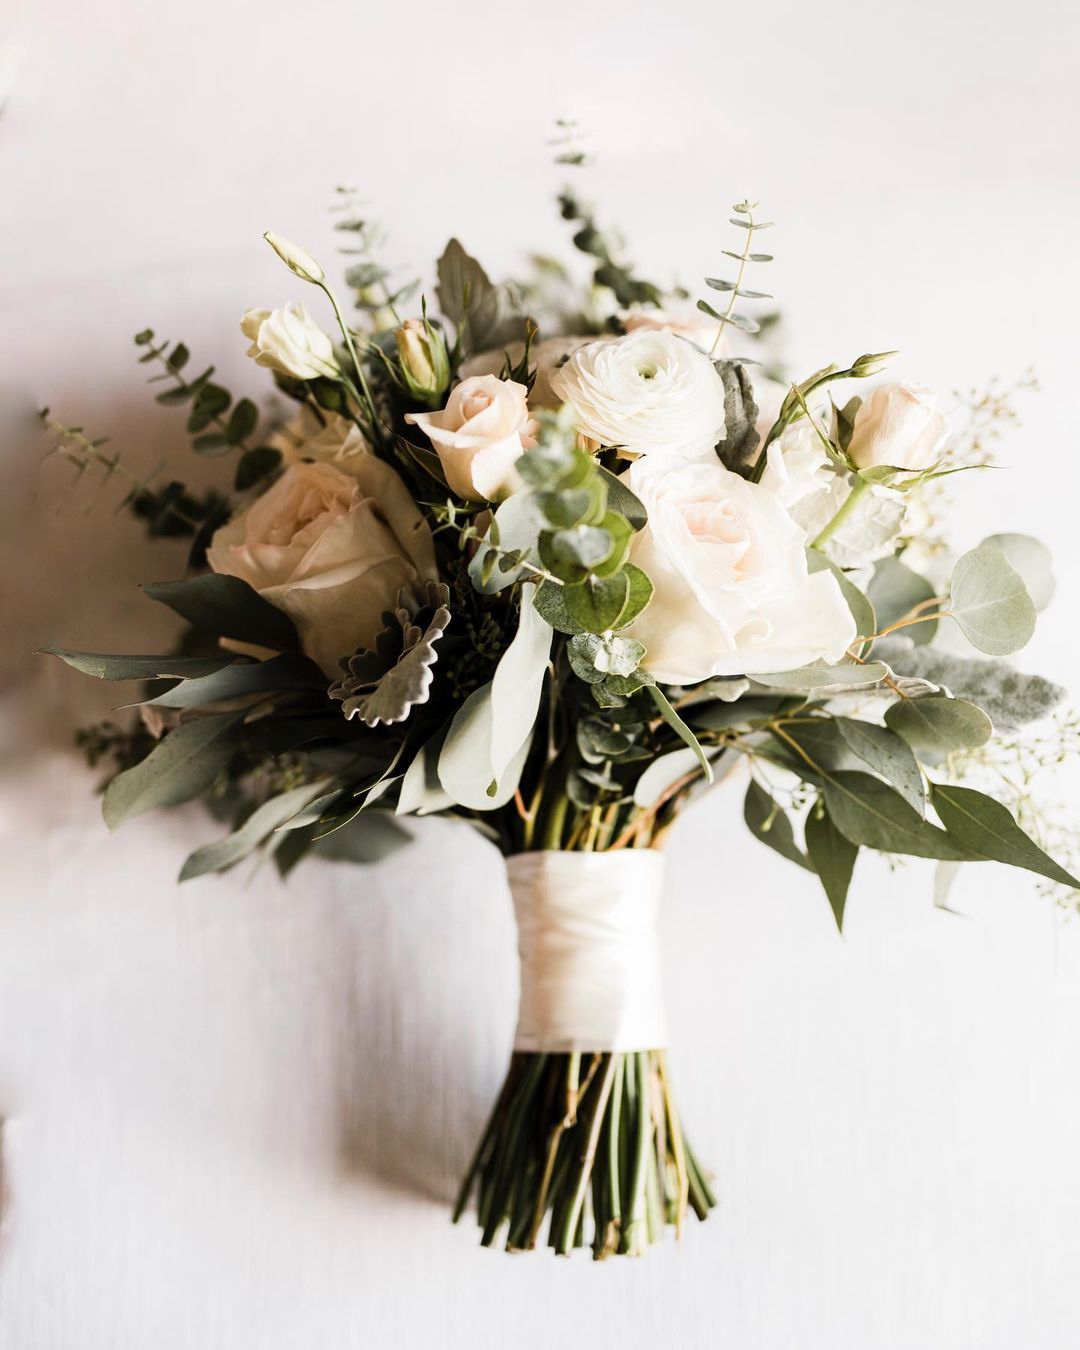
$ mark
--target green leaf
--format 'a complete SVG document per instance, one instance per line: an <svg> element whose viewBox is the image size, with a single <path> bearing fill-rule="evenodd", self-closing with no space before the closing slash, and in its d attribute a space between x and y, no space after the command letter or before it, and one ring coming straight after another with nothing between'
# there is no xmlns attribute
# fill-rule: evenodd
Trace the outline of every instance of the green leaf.
<svg viewBox="0 0 1080 1350"><path fill-rule="evenodd" d="M1022 673L1007 661L984 658L960 656L928 646L914 647L898 637L884 640L874 648L894 671L908 677L920 678L945 687L957 697L966 699L982 708L998 730L1015 730L1048 714L1065 696L1064 688L1040 676Z"/></svg>
<svg viewBox="0 0 1080 1350"><path fill-rule="evenodd" d="M545 581L537 590L533 603L538 612L556 631L566 634L576 634L583 631L582 626L573 620L565 603L564 594L567 588L551 581Z"/></svg>
<svg viewBox="0 0 1080 1350"><path fill-rule="evenodd" d="M623 567L634 533L633 529L626 519L614 511L608 511L599 522L599 528L605 530L611 541L611 546L608 557L593 566L594 575L603 578L613 575Z"/></svg>
<svg viewBox="0 0 1080 1350"><path fill-rule="evenodd" d="M823 804L811 810L805 825L805 841L810 864L819 876L835 918L837 927L841 932L847 895L859 847L851 842L836 828Z"/></svg>
<svg viewBox="0 0 1080 1350"><path fill-rule="evenodd" d="M626 578L628 583L628 591L626 600L613 627L624 628L630 625L643 611L650 602L653 594L653 583L645 571L634 564L627 564L620 575Z"/></svg>
<svg viewBox="0 0 1080 1350"><path fill-rule="evenodd" d="M954 785L935 784L931 787L933 804L950 836L979 856L1036 873L1065 886L1080 890L1080 882L1050 858L1024 831L1001 803L973 789Z"/></svg>
<svg viewBox="0 0 1080 1350"><path fill-rule="evenodd" d="M699 763L705 772L706 780L711 783L713 779L712 770L708 759L694 733L683 721L660 688L653 683L646 686L664 721L695 754Z"/></svg>
<svg viewBox="0 0 1080 1350"><path fill-rule="evenodd" d="M256 809L237 830L217 842L202 847L192 853L184 863L179 876L181 882L209 873L225 870L248 856L263 840L302 810L324 791L326 780L313 784L307 784L272 798Z"/></svg>
<svg viewBox="0 0 1080 1350"><path fill-rule="evenodd" d="M644 505L622 480L598 465L599 476L607 488L607 499L609 509L618 513L626 519L636 533L643 529L647 522L647 511Z"/></svg>
<svg viewBox="0 0 1080 1350"><path fill-rule="evenodd" d="M207 432L194 437L192 443L192 447L197 453L209 457L216 457L229 451L232 447L226 435L220 432Z"/></svg>
<svg viewBox="0 0 1080 1350"><path fill-rule="evenodd" d="M246 491L277 470L282 460L282 455L279 449L271 447L257 447L244 453L238 463L234 481L234 486L237 491Z"/></svg>
<svg viewBox="0 0 1080 1350"><path fill-rule="evenodd" d="M790 819L769 794L756 780L751 780L744 800L744 821L755 838L772 848L783 857L808 870L810 865L806 857L796 844Z"/></svg>
<svg viewBox="0 0 1080 1350"><path fill-rule="evenodd" d="M716 448L720 460L729 469L735 471L749 463L760 440L756 427L758 408L754 399L753 388L744 364L740 361L722 360L714 363L724 387L725 415L725 436Z"/></svg>
<svg viewBox="0 0 1080 1350"><path fill-rule="evenodd" d="M595 633L602 633L614 627L626 607L630 597L630 580L625 571L610 578L601 579L589 577L580 585L564 586L562 598L568 618L580 629Z"/></svg>
<svg viewBox="0 0 1080 1350"><path fill-rule="evenodd" d="M519 491L508 497L497 509L487 533L470 562L469 573L474 588L486 595L495 594L521 578L522 568L506 573L496 570L503 551L520 552L525 556L535 555L538 537L542 525L533 494L526 491Z"/></svg>
<svg viewBox="0 0 1080 1350"><path fill-rule="evenodd" d="M834 665L814 664L792 671L767 674L756 674L751 677L756 685L769 688L796 691L808 691L819 694L855 691L881 683L889 673L888 668L880 662L868 662L863 664L845 663Z"/></svg>
<svg viewBox="0 0 1080 1350"><path fill-rule="evenodd" d="M326 690L327 681L319 667L305 657L293 653L261 661L240 660L201 677L184 679L166 692L146 701L149 706L183 709L193 709L238 698L290 690Z"/></svg>
<svg viewBox="0 0 1080 1350"><path fill-rule="evenodd" d="M961 556L953 571L948 611L974 646L991 655L1007 655L1021 649L1031 638L1036 624L1036 610L1020 576L997 547L983 545Z"/></svg>
<svg viewBox="0 0 1080 1350"><path fill-rule="evenodd" d="M374 864L390 856L409 843L412 837L410 831L384 810L366 810L341 828L315 840L311 850L311 855L329 860L364 865Z"/></svg>
<svg viewBox="0 0 1080 1350"><path fill-rule="evenodd" d="M54 655L81 672L105 680L147 680L161 678L189 679L208 675L230 664L234 659L229 653L204 656L101 654L81 652L55 647L43 647L41 653Z"/></svg>
<svg viewBox="0 0 1080 1350"><path fill-rule="evenodd" d="M155 808L178 805L200 795L210 787L228 763L234 748L234 732L240 720L237 714L229 713L198 718L183 724L167 734L144 760L119 774L108 784L103 801L103 815L110 829L114 829L129 818Z"/></svg>
<svg viewBox="0 0 1080 1350"><path fill-rule="evenodd" d="M188 348L182 343L178 343L168 357L166 363L171 371L177 372L181 371L186 365L190 358L190 353Z"/></svg>
<svg viewBox="0 0 1080 1350"><path fill-rule="evenodd" d="M1053 597L1056 587L1050 550L1039 540L1029 535L1014 533L994 534L983 541L981 547L993 547L1003 554L1009 563L1020 576L1037 610L1041 611L1045 609Z"/></svg>
<svg viewBox="0 0 1080 1350"><path fill-rule="evenodd" d="M578 525L571 528L555 531L550 536L550 547L555 559L560 563L573 565L590 570L595 568L611 555L613 548L613 539L606 529L596 526Z"/></svg>
<svg viewBox="0 0 1080 1350"><path fill-rule="evenodd" d="M937 592L930 582L894 557L876 562L867 593L876 615L876 632L887 628L907 615L915 606L933 598ZM912 626L904 631L916 645L929 642L936 632L937 620L929 620Z"/></svg>
<svg viewBox="0 0 1080 1350"><path fill-rule="evenodd" d="M258 417L258 410L253 401L247 398L241 398L233 408L228 421L225 434L230 445L238 445L245 441L252 433L257 425Z"/></svg>
<svg viewBox="0 0 1080 1350"><path fill-rule="evenodd" d="M976 748L989 741L993 731L991 720L982 709L965 700L937 694L896 701L885 712L886 724L916 750L945 756L959 749Z"/></svg>
<svg viewBox="0 0 1080 1350"><path fill-rule="evenodd" d="M960 861L969 860L974 854L957 839L925 821L892 787L869 774L857 771L841 771L824 778L824 795L826 808L836 826L849 841L884 852Z"/></svg>
<svg viewBox="0 0 1080 1350"><path fill-rule="evenodd" d="M280 651L294 651L300 644L294 625L285 613L269 603L244 581L233 576L210 573L186 580L143 585L142 589L151 598L167 605L195 626L208 632Z"/></svg>
<svg viewBox="0 0 1080 1350"><path fill-rule="evenodd" d="M437 264L438 283L436 289L441 312L451 324L460 327L464 346L469 353L481 350L498 323L500 307L498 294L480 263L467 253L457 239L451 239Z"/></svg>
<svg viewBox="0 0 1080 1350"><path fill-rule="evenodd" d="M230 406L232 399L228 391L221 386L208 382L200 387L196 393L193 406L187 422L188 433L195 434L201 432L224 413Z"/></svg>
<svg viewBox="0 0 1080 1350"><path fill-rule="evenodd" d="M842 739L855 755L894 786L907 803L922 816L925 812L925 788L922 773L912 748L905 739L888 728L854 719L837 717L833 719Z"/></svg>

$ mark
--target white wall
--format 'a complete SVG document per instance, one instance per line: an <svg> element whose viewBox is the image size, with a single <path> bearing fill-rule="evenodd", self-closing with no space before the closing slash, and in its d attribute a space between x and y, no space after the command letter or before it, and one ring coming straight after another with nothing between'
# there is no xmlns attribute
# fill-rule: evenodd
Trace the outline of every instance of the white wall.
<svg viewBox="0 0 1080 1350"><path fill-rule="evenodd" d="M109 707L110 693L28 653L42 642L152 650L169 625L134 585L176 573L178 551L146 545L126 520L41 455L29 414L40 402L105 434L142 470L183 449L176 421L141 390L129 335L147 323L184 339L241 389L263 388L241 354L238 313L292 295L291 282L258 237L269 226L331 256L325 207L337 182L359 182L390 228L387 258L423 270L452 230L500 271L529 247L561 247L546 140L553 115L573 110L592 130L600 158L586 186L651 271L692 279L718 266L729 203L750 192L777 222L771 284L784 306L794 367L899 346L903 372L949 390L1037 366L1045 391L1027 403L1007 468L957 485L959 545L1001 528L1032 530L1056 548L1062 594L1023 662L1075 685L1077 586L1076 302L1076 9L1067 3L855 5L593 4L280 3L6 0L8 103L0 119L0 383L5 394L2 743L4 895L0 904L0 1111L3 1133L0 1335L6 1350L331 1350L352 1345L737 1347L749 1350L1056 1350L1079 1340L1080 937L1020 874L971 867L954 894L962 918L932 910L928 867L861 866L844 941L813 884L744 836L735 786L703 802L674 835L664 941L677 1086L698 1148L716 1166L723 1205L707 1225L638 1264L496 1257L447 1224L447 1201L504 1066L514 1014L514 943L496 857L470 836L434 824L414 849L370 873L312 868L283 889L266 874L174 886L179 861L209 830L199 812L137 821L109 840L69 742L70 728Z"/></svg>

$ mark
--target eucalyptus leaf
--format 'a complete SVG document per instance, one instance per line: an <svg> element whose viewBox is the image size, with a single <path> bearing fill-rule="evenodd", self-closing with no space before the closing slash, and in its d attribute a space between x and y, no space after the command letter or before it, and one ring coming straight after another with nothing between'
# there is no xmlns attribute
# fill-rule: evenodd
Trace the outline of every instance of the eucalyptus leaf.
<svg viewBox="0 0 1080 1350"><path fill-rule="evenodd" d="M849 748L876 773L892 784L908 804L922 816L925 812L926 797L923 776L914 752L908 742L890 728L837 716L834 720L838 731Z"/></svg>
<svg viewBox="0 0 1080 1350"><path fill-rule="evenodd" d="M209 873L225 870L245 858L275 830L286 823L323 792L326 785L324 780L314 784L307 784L274 797L257 808L239 828L223 839L194 851L185 862L178 877L181 882Z"/></svg>
<svg viewBox="0 0 1080 1350"><path fill-rule="evenodd" d="M247 583L231 575L208 573L191 579L144 585L142 589L151 598L167 605L195 626L208 632L284 652L297 650L299 641L294 625L286 614L264 599Z"/></svg>
<svg viewBox="0 0 1080 1350"><path fill-rule="evenodd" d="M609 509L617 512L625 518L635 532L640 531L648 521L647 510L640 500L621 479L602 467L598 467L599 475L607 490L607 501Z"/></svg>
<svg viewBox="0 0 1080 1350"><path fill-rule="evenodd" d="M885 714L886 724L916 750L946 756L958 750L976 748L986 743L993 733L992 721L981 708L965 700L937 694L897 701L888 708Z"/></svg>
<svg viewBox="0 0 1080 1350"><path fill-rule="evenodd" d="M948 611L974 646L991 655L1008 655L1024 647L1035 631L1036 609L1021 577L997 547L982 545L962 556L957 562L952 574Z"/></svg>
<svg viewBox="0 0 1080 1350"><path fill-rule="evenodd" d="M1056 587L1050 550L1040 541L1032 536L1016 533L999 533L984 539L982 546L995 548L1001 553L1020 576L1037 610L1042 611L1047 607L1053 597Z"/></svg>
<svg viewBox="0 0 1080 1350"><path fill-rule="evenodd" d="M755 838L773 849L783 857L806 869L811 869L811 865L795 841L792 824L788 816L756 779L751 779L744 802L744 821Z"/></svg>
<svg viewBox="0 0 1080 1350"><path fill-rule="evenodd" d="M155 808L178 805L199 796L211 786L231 758L234 748L234 733L240 720L237 714L230 713L202 717L183 723L165 736L144 760L117 775L109 784L103 797L103 815L110 829L115 829L127 819Z"/></svg>
<svg viewBox="0 0 1080 1350"><path fill-rule="evenodd" d="M263 661L235 660L230 664L202 677L187 678L165 692L145 701L148 706L176 709L192 709L239 698L295 689L325 691L327 682L319 667L305 657L290 653Z"/></svg>
<svg viewBox="0 0 1080 1350"><path fill-rule="evenodd" d="M505 499L496 509L492 523L470 562L469 573L474 588L483 594L493 595L513 584L526 574L526 569L519 566L508 572L501 571L497 564L506 551L535 557L538 537L544 523L531 492L519 490ZM490 561L490 573L485 580L484 571Z"/></svg>
<svg viewBox="0 0 1080 1350"><path fill-rule="evenodd" d="M364 865L369 865L382 861L409 843L412 837L410 832L384 809L362 811L342 827L315 840L310 851L312 855L329 860Z"/></svg>
<svg viewBox="0 0 1080 1350"><path fill-rule="evenodd" d="M934 586L925 578L908 567L897 558L889 557L878 561L866 592L876 614L876 628L869 631L882 631L905 617L915 606L932 599L936 593ZM936 630L937 620L933 618L903 630L915 645L930 642Z"/></svg>
<svg viewBox="0 0 1080 1350"><path fill-rule="evenodd" d="M881 683L889 673L888 667L879 662L845 663L835 665L813 664L791 671L751 675L752 683L761 688L828 694L858 690Z"/></svg>
<svg viewBox="0 0 1080 1350"><path fill-rule="evenodd" d="M1080 890L1080 882L1048 856L1021 828L1006 807L994 799L973 789L953 784L934 784L932 790L933 804L949 835L977 855L1039 874L1064 886Z"/></svg>
<svg viewBox="0 0 1080 1350"><path fill-rule="evenodd" d="M713 775L709 760L693 732L681 718L662 691L654 684L648 684L647 688L663 719L667 724L694 753L699 764L704 771L707 781L713 782Z"/></svg>
<svg viewBox="0 0 1080 1350"><path fill-rule="evenodd" d="M112 681L166 678L188 679L209 675L234 661L233 655L222 653L204 656L103 654L82 652L56 647L43 647L40 653L54 655L80 672L100 679Z"/></svg>
<svg viewBox="0 0 1080 1350"><path fill-rule="evenodd" d="M614 627L625 609L630 596L630 581L625 571L608 578L587 578L582 584L563 587L562 599L569 619L581 629L594 633L602 633Z"/></svg>
<svg viewBox="0 0 1080 1350"><path fill-rule="evenodd" d="M842 771L825 777L824 796L826 808L839 831L851 842L884 852L960 861L977 856L958 839L924 820L891 786L866 773L855 771Z"/></svg>
<svg viewBox="0 0 1080 1350"><path fill-rule="evenodd" d="M627 598L614 626L618 628L628 627L643 611L651 601L654 588L651 580L645 571L633 564L627 564L624 568L622 574L628 582Z"/></svg>
<svg viewBox="0 0 1080 1350"><path fill-rule="evenodd" d="M859 847L852 843L837 829L822 802L819 807L811 810L806 821L804 830L806 849L810 864L820 879L834 916L838 930L842 930L846 900Z"/></svg>

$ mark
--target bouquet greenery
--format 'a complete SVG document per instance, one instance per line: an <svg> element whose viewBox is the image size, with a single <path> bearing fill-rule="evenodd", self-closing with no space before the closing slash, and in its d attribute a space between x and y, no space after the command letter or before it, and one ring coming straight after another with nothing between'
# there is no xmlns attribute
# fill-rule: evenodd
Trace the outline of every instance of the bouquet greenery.
<svg viewBox="0 0 1080 1350"><path fill-rule="evenodd" d="M393 285L373 255L374 229L346 195L339 224L357 255L345 276L359 310L350 321L315 258L282 238L265 236L295 278L321 296L336 326L328 333L299 301L243 316L249 352L296 411L260 430L265 414L204 373L190 375L188 349L145 330L134 341L163 384L157 401L183 408L196 452L233 461L229 493L133 481L125 500L155 535L191 538L189 575L143 589L186 621L176 649L156 656L50 650L79 671L108 680L148 682L134 727L105 724L81 733L90 756L112 762L103 808L110 828L141 812L203 798L228 829L184 862L182 880L268 856L284 876L307 854L373 861L407 840L404 818L435 813L468 821L506 855L522 945L522 1006L511 1069L460 1193L459 1215L475 1189L484 1243L632 1255L715 1204L708 1176L684 1137L669 1081L654 939L663 837L690 797L741 764L749 768L744 821L756 837L819 879L838 925L860 849L958 863L991 859L1077 886L998 797L958 780L982 747L1051 711L1062 691L1003 660L1026 644L1052 585L1045 550L1026 536L996 535L947 565L929 509L941 478L983 462L922 386L875 382L894 353L864 355L789 384L733 346L764 353L747 272L768 262L753 204L734 207L733 279L706 278L714 299L691 308L638 275L570 191L559 202L592 274L579 295L561 265L541 259L528 283L499 284L453 239L439 260L431 302ZM126 472L104 444L45 415L59 451L78 466Z"/></svg>

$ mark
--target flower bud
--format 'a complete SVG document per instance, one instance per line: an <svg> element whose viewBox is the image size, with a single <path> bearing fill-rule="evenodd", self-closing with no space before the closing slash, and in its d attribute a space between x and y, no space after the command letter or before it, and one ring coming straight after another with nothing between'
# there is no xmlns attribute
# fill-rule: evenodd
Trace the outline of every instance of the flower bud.
<svg viewBox="0 0 1080 1350"><path fill-rule="evenodd" d="M339 380L341 375L331 339L315 322L302 304L294 302L275 310L255 309L246 311L241 324L242 333L252 342L247 354L259 364L291 378L306 380L321 378Z"/></svg>
<svg viewBox="0 0 1080 1350"><path fill-rule="evenodd" d="M852 374L857 377L868 377L878 373L885 368L898 353L897 351L887 351L889 352L865 354L856 359L852 367Z"/></svg>
<svg viewBox="0 0 1080 1350"><path fill-rule="evenodd" d="M439 405L450 381L449 359L445 343L440 333L426 320L409 319L399 328L395 334L402 377L410 394L419 401L432 406Z"/></svg>
<svg viewBox="0 0 1080 1350"><path fill-rule="evenodd" d="M319 263L303 248L268 230L263 236L279 257L295 275L310 283L319 284L325 280L325 272Z"/></svg>

